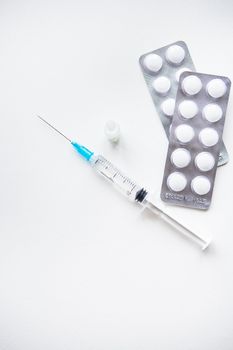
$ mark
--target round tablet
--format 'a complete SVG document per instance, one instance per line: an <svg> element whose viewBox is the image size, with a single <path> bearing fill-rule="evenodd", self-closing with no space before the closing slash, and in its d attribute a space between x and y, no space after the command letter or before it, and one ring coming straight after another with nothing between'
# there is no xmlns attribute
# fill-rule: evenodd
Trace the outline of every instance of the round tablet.
<svg viewBox="0 0 233 350"><path fill-rule="evenodd" d="M175 103L175 99L172 98L168 98L170 99L166 99L161 105L161 108L164 114L170 117L171 115L172 117L174 113Z"/></svg>
<svg viewBox="0 0 233 350"><path fill-rule="evenodd" d="M202 144L208 147L210 147L216 145L219 139L219 138L218 134L216 130L212 128L203 128L199 134L199 138Z"/></svg>
<svg viewBox="0 0 233 350"><path fill-rule="evenodd" d="M186 71L190 71L190 69L188 68L181 68L183 69L179 69L175 74L176 81L179 82L180 75L184 72Z"/></svg>
<svg viewBox="0 0 233 350"><path fill-rule="evenodd" d="M174 172L168 176L167 183L168 187L173 191L178 192L183 191L187 184L187 182L186 178L182 173L178 172Z"/></svg>
<svg viewBox="0 0 233 350"><path fill-rule="evenodd" d="M181 63L184 59L185 55L185 51L181 46L177 45L171 45L167 50L165 55L167 60L172 63L177 65Z"/></svg>
<svg viewBox="0 0 233 350"><path fill-rule="evenodd" d="M183 117L187 119L190 119L197 115L198 111L198 109L197 105L194 101L188 100L184 100L184 101L180 103L178 108L181 115Z"/></svg>
<svg viewBox="0 0 233 350"><path fill-rule="evenodd" d="M210 170L214 167L215 161L215 160L212 154L208 152L202 152L198 154L195 159L195 163L196 165L200 170L205 172Z"/></svg>
<svg viewBox="0 0 233 350"><path fill-rule="evenodd" d="M151 53L151 54L146 55L143 61L144 66L149 70L153 72L158 72L161 68L163 64L163 60L162 59L159 55Z"/></svg>
<svg viewBox="0 0 233 350"><path fill-rule="evenodd" d="M202 87L202 83L200 79L196 76L194 75L190 75L186 77L185 77L182 82L182 88L185 93L189 95L196 95L200 91Z"/></svg>
<svg viewBox="0 0 233 350"><path fill-rule="evenodd" d="M171 155L171 161L175 166L179 168L183 168L187 166L190 162L191 160L191 156L189 151L184 148L177 148L179 149L174 150Z"/></svg>
<svg viewBox="0 0 233 350"><path fill-rule="evenodd" d="M204 118L208 120L210 122L215 122L219 121L222 117L223 113L221 107L219 105L210 103L212 104L207 104L204 108L202 112Z"/></svg>
<svg viewBox="0 0 233 350"><path fill-rule="evenodd" d="M170 90L171 84L170 80L166 77L164 76L162 76L154 80L152 84L157 93L161 94L165 94Z"/></svg>
<svg viewBox="0 0 233 350"><path fill-rule="evenodd" d="M223 96L226 93L227 87L225 83L222 79L216 78L217 79L212 79L207 85L207 91L211 97L215 98L219 98Z"/></svg>
<svg viewBox="0 0 233 350"><path fill-rule="evenodd" d="M199 195L203 195L207 194L210 190L211 186L211 184L208 178L204 176L197 176L192 180L191 185L192 190Z"/></svg>
<svg viewBox="0 0 233 350"><path fill-rule="evenodd" d="M175 134L178 140L183 143L186 143L192 140L194 136L194 131L192 127L188 125L184 124L180 124L175 130Z"/></svg>

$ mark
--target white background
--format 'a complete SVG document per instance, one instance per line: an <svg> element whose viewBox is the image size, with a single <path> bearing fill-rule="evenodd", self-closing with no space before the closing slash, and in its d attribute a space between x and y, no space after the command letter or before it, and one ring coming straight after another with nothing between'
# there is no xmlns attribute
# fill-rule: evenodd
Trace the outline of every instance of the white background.
<svg viewBox="0 0 233 350"><path fill-rule="evenodd" d="M0 350L70 350L129 350L134 349L157 350L233 350L233 217L232 213L233 153L233 105L230 101L224 134L224 140L232 160L217 172L212 205L208 213L176 207L165 207L171 214L205 237L213 235L213 244L204 252L154 217L141 212L139 207L128 202L76 155L68 143L35 118L35 114L41 114L73 139L104 155L126 173L155 193L159 194L167 146L167 141L139 68L138 59L141 54L179 40L186 41L198 71L233 77L232 65L233 1L161 1L155 0L77 1L23 1L0 0ZM119 145L113 147L106 139L103 132L104 124L109 118L120 122L122 135Z"/></svg>

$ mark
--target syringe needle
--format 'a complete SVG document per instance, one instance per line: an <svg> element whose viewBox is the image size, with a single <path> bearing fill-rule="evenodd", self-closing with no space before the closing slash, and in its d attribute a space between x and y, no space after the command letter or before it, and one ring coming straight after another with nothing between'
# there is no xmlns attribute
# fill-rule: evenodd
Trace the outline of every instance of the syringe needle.
<svg viewBox="0 0 233 350"><path fill-rule="evenodd" d="M58 133L70 142L71 142L71 140L61 132L48 122L43 118L41 116L37 115L37 117L49 126Z"/></svg>
<svg viewBox="0 0 233 350"><path fill-rule="evenodd" d="M41 116L37 115L37 117L41 120L58 133L71 143L71 144L79 154L83 157L84 157L88 162L94 153L85 147L74 141L73 141L66 136L56 128L48 122L43 118Z"/></svg>

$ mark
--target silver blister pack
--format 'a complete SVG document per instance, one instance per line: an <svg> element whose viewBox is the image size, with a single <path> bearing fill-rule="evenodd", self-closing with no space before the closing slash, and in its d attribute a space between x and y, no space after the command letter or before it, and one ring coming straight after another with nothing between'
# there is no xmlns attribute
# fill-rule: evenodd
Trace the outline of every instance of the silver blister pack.
<svg viewBox="0 0 233 350"><path fill-rule="evenodd" d="M154 104L168 138L170 137L170 128L172 121L179 78L182 72L187 71L196 71L194 64L191 57L186 43L182 41L178 41L171 44L145 54L140 57L139 61L143 74ZM218 162L218 166L222 165L228 162L229 158L226 148L222 141Z"/></svg>
<svg viewBox="0 0 233 350"><path fill-rule="evenodd" d="M222 134L223 130L231 83L227 77L206 74L193 72L184 72L180 76L172 124L161 192L161 199L168 203L188 207L202 209L206 209L210 206L222 138Z"/></svg>

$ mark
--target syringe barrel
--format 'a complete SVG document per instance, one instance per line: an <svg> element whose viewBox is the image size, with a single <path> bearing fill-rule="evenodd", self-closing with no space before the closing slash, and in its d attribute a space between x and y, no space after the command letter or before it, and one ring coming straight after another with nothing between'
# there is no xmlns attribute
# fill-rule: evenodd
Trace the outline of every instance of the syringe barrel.
<svg viewBox="0 0 233 350"><path fill-rule="evenodd" d="M103 176L113 184L115 188L123 194L129 199L133 201L143 202L148 192L141 186L136 183L128 177L126 176L117 168L110 162L102 156L98 155L99 156L92 156L90 161L92 166L97 172Z"/></svg>

